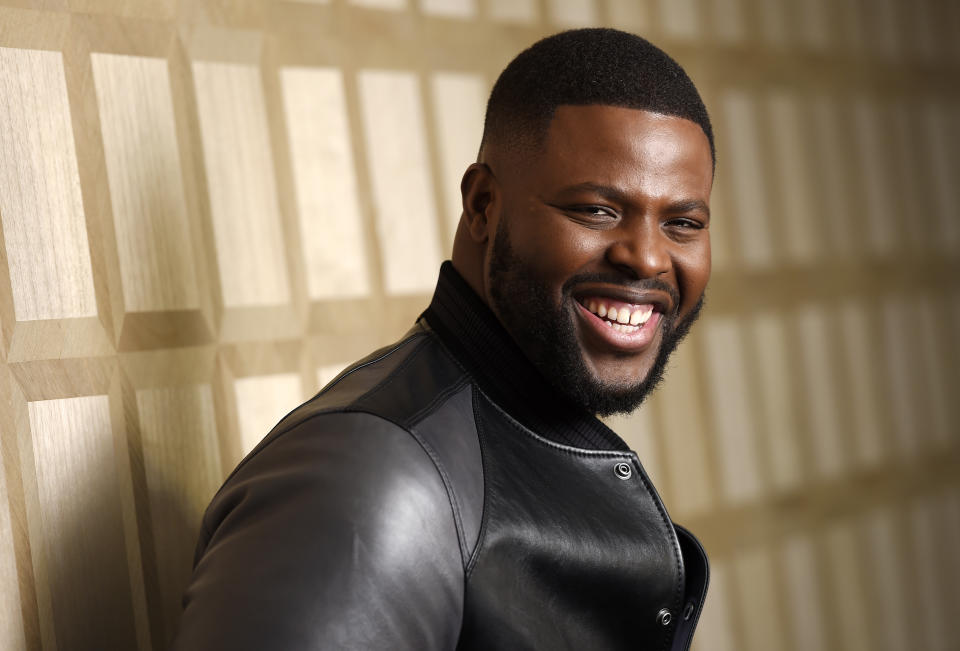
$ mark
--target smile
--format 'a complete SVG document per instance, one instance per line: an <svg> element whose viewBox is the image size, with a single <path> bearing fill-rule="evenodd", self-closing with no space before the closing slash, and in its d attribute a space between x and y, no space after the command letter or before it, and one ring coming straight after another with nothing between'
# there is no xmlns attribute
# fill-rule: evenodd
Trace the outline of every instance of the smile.
<svg viewBox="0 0 960 651"><path fill-rule="evenodd" d="M604 299L589 298L579 302L588 310L599 317L609 327L618 332L629 334L637 332L647 323L654 312L654 304L633 305Z"/></svg>

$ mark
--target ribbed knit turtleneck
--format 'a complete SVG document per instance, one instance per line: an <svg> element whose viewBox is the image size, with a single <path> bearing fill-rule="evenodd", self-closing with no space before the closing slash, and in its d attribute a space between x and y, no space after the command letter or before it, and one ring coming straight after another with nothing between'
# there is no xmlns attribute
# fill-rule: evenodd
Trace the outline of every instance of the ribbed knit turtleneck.
<svg viewBox="0 0 960 651"><path fill-rule="evenodd" d="M553 388L524 354L493 313L454 268L449 260L441 266L438 282L431 303L422 316L448 349L468 371L485 394L519 422L539 435L558 443L584 449L627 450L628 446L609 428L566 396Z"/></svg>

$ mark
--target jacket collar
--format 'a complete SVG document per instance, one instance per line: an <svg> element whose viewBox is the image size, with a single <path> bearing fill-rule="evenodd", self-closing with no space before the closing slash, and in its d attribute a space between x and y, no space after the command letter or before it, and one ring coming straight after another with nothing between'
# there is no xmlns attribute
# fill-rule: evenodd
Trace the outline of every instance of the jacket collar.
<svg viewBox="0 0 960 651"><path fill-rule="evenodd" d="M445 261L441 267L436 289L429 307L421 316L453 355L466 369L486 395L522 424L539 435L564 445L595 450L629 450L628 446L617 435L594 416L551 387L509 335L493 313L454 268L450 261Z"/></svg>

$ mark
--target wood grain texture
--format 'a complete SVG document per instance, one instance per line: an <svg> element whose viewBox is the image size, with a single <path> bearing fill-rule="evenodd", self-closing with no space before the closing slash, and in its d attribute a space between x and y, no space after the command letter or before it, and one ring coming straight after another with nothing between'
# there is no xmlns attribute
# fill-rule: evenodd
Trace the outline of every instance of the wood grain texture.
<svg viewBox="0 0 960 651"><path fill-rule="evenodd" d="M108 399L102 395L28 402L29 421L33 444L33 457L22 462L35 464L39 512L27 514L37 520L44 539L32 551L35 564L42 563L49 584L53 622L57 647L61 649L99 648L106 649L135 648L137 643L133 623L130 586L125 550ZM109 625L104 625L104 613L110 613Z"/></svg>
<svg viewBox="0 0 960 651"><path fill-rule="evenodd" d="M13 532L6 478L3 461L3 446L0 444L0 648L16 651L27 648L22 609L20 604L21 598L17 565L14 550Z"/></svg>
<svg viewBox="0 0 960 651"><path fill-rule="evenodd" d="M493 19L509 23L533 23L538 17L539 13L538 9L539 5L535 0L487 0L487 10Z"/></svg>
<svg viewBox="0 0 960 651"><path fill-rule="evenodd" d="M289 302L291 295L276 192L276 186L264 98L259 69L251 65L200 61L192 63L219 270L223 304L227 307L235 307L284 304Z"/></svg>
<svg viewBox="0 0 960 651"><path fill-rule="evenodd" d="M217 431L211 387L205 384L144 389L135 393L141 431L144 467L149 498L157 571L160 580L161 600L166 645L171 642L179 620L182 595L190 576L194 550L204 509L223 480L217 443Z"/></svg>
<svg viewBox="0 0 960 651"><path fill-rule="evenodd" d="M244 454L250 451L273 427L286 414L304 400L304 391L299 373L281 373L268 375L238 378L234 383L237 408L237 415Z"/></svg>
<svg viewBox="0 0 960 651"><path fill-rule="evenodd" d="M709 510L718 498L712 478L717 471L712 465L706 444L707 436L705 429L704 400L697 382L696 358L688 351L678 350L672 359L670 375L670 382L665 383L652 402L656 405L664 435L663 440L668 442L663 449L663 467L668 483L657 488L670 496L671 508L677 517L687 517Z"/></svg>
<svg viewBox="0 0 960 651"><path fill-rule="evenodd" d="M730 502L747 502L755 498L763 488L760 472L756 425L753 412L750 408L750 394L749 378L745 364L745 350L742 324L731 318L719 319L715 318L704 323L706 371L709 375L709 385L713 393L711 402L715 407L711 419L717 435L721 477L726 500Z"/></svg>
<svg viewBox="0 0 960 651"><path fill-rule="evenodd" d="M162 59L93 53L92 60L114 220L125 309L130 312L196 309L199 302L173 111L167 63Z"/></svg>
<svg viewBox="0 0 960 651"><path fill-rule="evenodd" d="M477 159L477 150L482 137L487 85L482 76L478 75L450 72L443 72L432 75L431 82L433 106L440 149L443 193L445 198L443 219L448 224L449 242L452 241L462 210L462 200L460 190L460 182L467 167Z"/></svg>
<svg viewBox="0 0 960 651"><path fill-rule="evenodd" d="M368 158L373 187L377 227L383 259L384 282L387 292L393 294L428 293L433 289L440 260L434 193L425 138L422 105L416 76L410 73L379 70L363 70L358 75Z"/></svg>
<svg viewBox="0 0 960 651"><path fill-rule="evenodd" d="M598 24L598 12L595 0L548 0L547 4L550 21L555 25L563 27L571 27L594 26Z"/></svg>
<svg viewBox="0 0 960 651"><path fill-rule="evenodd" d="M90 257L64 73L62 55L57 52L12 49L0 47L0 213L17 321L95 316L97 311Z"/></svg>
<svg viewBox="0 0 960 651"><path fill-rule="evenodd" d="M724 121L725 132L729 134L728 144L730 164L739 171L732 179L732 192L739 238L741 264L751 267L765 267L772 264L774 255L773 237L768 216L768 198L766 192L766 166L761 153L761 135L758 129L758 111L755 99L748 93L740 89L728 89L722 94L719 108Z"/></svg>
<svg viewBox="0 0 960 651"><path fill-rule="evenodd" d="M354 161L349 138L350 125L347 118L342 73L334 68L283 68L281 75L289 146L291 154L303 253L306 264L307 288L311 300L367 295L370 290L361 212L358 197Z"/></svg>

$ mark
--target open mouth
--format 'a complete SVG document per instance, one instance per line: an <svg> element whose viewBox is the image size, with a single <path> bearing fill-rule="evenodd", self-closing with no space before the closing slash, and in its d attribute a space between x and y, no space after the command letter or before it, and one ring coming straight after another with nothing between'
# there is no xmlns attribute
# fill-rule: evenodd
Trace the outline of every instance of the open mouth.
<svg viewBox="0 0 960 651"><path fill-rule="evenodd" d="M589 297L578 300L582 306L595 315L607 326L618 332L629 334L639 332L655 312L655 307L652 303L646 304L632 304L615 301L611 299L594 297Z"/></svg>

